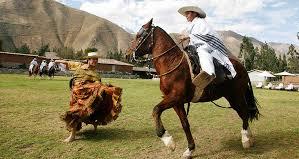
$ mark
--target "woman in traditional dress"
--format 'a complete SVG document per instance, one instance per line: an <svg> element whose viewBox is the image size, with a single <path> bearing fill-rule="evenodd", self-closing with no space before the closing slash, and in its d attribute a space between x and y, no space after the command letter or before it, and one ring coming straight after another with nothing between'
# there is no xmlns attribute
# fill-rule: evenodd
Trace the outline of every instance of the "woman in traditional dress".
<svg viewBox="0 0 299 159"><path fill-rule="evenodd" d="M71 89L70 110L65 113L62 117L62 120L66 122L67 129L71 132L70 136L64 142L69 142L74 140L76 131L80 131L83 122L87 124L93 124L96 131L97 125L105 125L109 123L114 120L116 120L122 108L121 101L122 88L108 85L101 83L101 79L100 75L96 71L97 64L99 58L96 52L91 52L93 53L88 53L87 59L87 63L78 68L74 74L74 76L70 82Z"/></svg>

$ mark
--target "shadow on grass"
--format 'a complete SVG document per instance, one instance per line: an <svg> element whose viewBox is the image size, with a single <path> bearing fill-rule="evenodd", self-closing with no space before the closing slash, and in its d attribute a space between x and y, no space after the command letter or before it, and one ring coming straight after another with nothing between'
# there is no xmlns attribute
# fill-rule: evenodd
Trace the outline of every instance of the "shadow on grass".
<svg viewBox="0 0 299 159"><path fill-rule="evenodd" d="M299 144L297 141L299 137L299 133L296 133L295 130L286 130L282 131L261 132L254 134L255 144L252 148L245 150L242 147L241 143L241 139L236 138L227 140L224 143L224 149L229 150L235 151L239 153L252 154L263 154L267 152L277 150L286 149L297 147L299 146Z"/></svg>
<svg viewBox="0 0 299 159"><path fill-rule="evenodd" d="M144 130L146 129L139 130L141 129L136 130L132 130L121 128L110 128L98 127L97 131L95 133L93 129L82 130L78 132L76 136L80 138L79 140L97 141L104 140L126 140L130 141L135 139L139 139L143 138L143 139L147 138L151 138L155 137L150 130Z"/></svg>
<svg viewBox="0 0 299 159"><path fill-rule="evenodd" d="M299 146L299 142L297 142L299 137L299 133L298 133L294 130L286 130L282 131L262 132L255 134L254 133L254 138L255 142L254 146L248 149L243 149L241 141L241 133L239 137L233 138L229 138L223 139L222 146L223 144L222 148L218 149L212 150L206 153L202 152L200 152L193 157L194 158L210 157L216 154L221 154L229 151L234 152L230 155L234 155L236 153L239 155L256 157L260 155L267 154L274 151L284 153L286 153L281 151L283 149L287 151L285 152L292 154L296 153L294 148Z"/></svg>

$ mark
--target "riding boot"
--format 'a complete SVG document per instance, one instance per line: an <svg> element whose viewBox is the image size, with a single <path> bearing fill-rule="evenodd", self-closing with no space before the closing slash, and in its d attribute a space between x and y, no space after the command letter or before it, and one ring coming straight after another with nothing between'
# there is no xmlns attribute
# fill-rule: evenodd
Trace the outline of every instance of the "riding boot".
<svg viewBox="0 0 299 159"><path fill-rule="evenodd" d="M215 75L210 75L204 71L202 71L193 79L192 83L195 85L195 89L193 99L190 101L194 102L198 102L198 101L201 97L205 88L216 78Z"/></svg>

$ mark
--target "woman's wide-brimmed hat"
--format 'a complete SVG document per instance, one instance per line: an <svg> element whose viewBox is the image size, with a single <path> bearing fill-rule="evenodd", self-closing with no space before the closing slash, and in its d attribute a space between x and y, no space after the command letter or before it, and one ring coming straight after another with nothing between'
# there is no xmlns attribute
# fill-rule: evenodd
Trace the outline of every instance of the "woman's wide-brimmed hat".
<svg viewBox="0 0 299 159"><path fill-rule="evenodd" d="M206 13L200 8L196 6L186 6L182 7L177 11L184 16L187 16L184 14L188 11L192 11L198 13L200 18L204 18L206 17Z"/></svg>
<svg viewBox="0 0 299 159"><path fill-rule="evenodd" d="M88 55L83 58L87 59L96 58L100 58L100 57L97 52L91 52L89 53L88 54Z"/></svg>

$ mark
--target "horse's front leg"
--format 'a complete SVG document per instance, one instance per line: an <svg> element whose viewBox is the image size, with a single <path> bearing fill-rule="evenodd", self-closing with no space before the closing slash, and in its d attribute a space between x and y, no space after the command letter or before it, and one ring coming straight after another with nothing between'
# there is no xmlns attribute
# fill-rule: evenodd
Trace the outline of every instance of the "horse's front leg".
<svg viewBox="0 0 299 159"><path fill-rule="evenodd" d="M179 117L183 128L188 142L188 146L187 150L183 153L183 157L187 158L191 158L192 156L192 152L194 151L195 147L194 139L193 138L190 130L190 126L188 121L186 112L184 108L184 104L180 104L176 106L175 105L174 109Z"/></svg>
<svg viewBox="0 0 299 159"><path fill-rule="evenodd" d="M163 99L159 104L155 106L153 110L153 115L152 113L155 123L156 129L156 133L158 137L160 137L164 144L173 151L174 151L176 146L174 141L173 140L172 136L166 131L161 120L161 115L163 111L172 107L173 107L173 103L175 103L174 101L166 100L168 99Z"/></svg>

